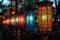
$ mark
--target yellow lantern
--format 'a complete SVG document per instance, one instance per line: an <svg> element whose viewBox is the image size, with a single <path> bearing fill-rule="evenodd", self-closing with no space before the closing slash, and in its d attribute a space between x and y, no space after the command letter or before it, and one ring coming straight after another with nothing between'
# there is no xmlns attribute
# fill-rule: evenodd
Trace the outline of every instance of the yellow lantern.
<svg viewBox="0 0 60 40"><path fill-rule="evenodd" d="M51 6L52 2L42 1L44 2L40 2L39 5L38 11L39 17L39 30L42 31L52 31L52 4Z"/></svg>

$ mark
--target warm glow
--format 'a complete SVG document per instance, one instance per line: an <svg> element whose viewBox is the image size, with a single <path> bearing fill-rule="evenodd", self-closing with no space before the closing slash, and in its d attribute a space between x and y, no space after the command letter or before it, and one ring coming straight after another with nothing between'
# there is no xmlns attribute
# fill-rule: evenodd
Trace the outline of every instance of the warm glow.
<svg viewBox="0 0 60 40"><path fill-rule="evenodd" d="M54 21L54 18L52 18L52 21Z"/></svg>
<svg viewBox="0 0 60 40"><path fill-rule="evenodd" d="M23 17L25 16L21 15L21 22L24 22L24 18Z"/></svg>
<svg viewBox="0 0 60 40"><path fill-rule="evenodd" d="M4 19L3 24L6 24L6 21Z"/></svg>
<svg viewBox="0 0 60 40"><path fill-rule="evenodd" d="M4 24L15 26L19 28L23 28L25 24L25 15L23 14L19 14L21 15L15 15L10 17L12 18L9 18L3 21L3 25Z"/></svg>
<svg viewBox="0 0 60 40"><path fill-rule="evenodd" d="M12 17L11 20L11 24L14 25L14 17Z"/></svg>
<svg viewBox="0 0 60 40"><path fill-rule="evenodd" d="M20 14L22 15L18 15L18 28L23 28L25 23L24 24L25 21L24 16L25 18L24 14Z"/></svg>
<svg viewBox="0 0 60 40"><path fill-rule="evenodd" d="M40 6L38 10L39 18L39 30L42 31L51 31L52 27L52 11L51 6L47 5L48 6L43 5L45 6Z"/></svg>
<svg viewBox="0 0 60 40"><path fill-rule="evenodd" d="M15 11L13 11L12 14L13 16L15 13Z"/></svg>
<svg viewBox="0 0 60 40"><path fill-rule="evenodd" d="M47 19L47 15L43 15L42 18L42 20L46 20Z"/></svg>
<svg viewBox="0 0 60 40"><path fill-rule="evenodd" d="M4 20L3 23L4 24L10 24L10 19L6 19L8 20Z"/></svg>
<svg viewBox="0 0 60 40"><path fill-rule="evenodd" d="M38 20L36 20L36 23L38 23Z"/></svg>
<svg viewBox="0 0 60 40"><path fill-rule="evenodd" d="M10 19L7 19L6 22L6 24L10 24Z"/></svg>

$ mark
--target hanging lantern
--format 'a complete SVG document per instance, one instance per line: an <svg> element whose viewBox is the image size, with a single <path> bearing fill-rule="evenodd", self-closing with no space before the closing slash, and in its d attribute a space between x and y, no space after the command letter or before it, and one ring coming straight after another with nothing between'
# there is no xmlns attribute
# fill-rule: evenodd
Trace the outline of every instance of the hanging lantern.
<svg viewBox="0 0 60 40"><path fill-rule="evenodd" d="M25 15L23 14L19 15L18 16L18 28L23 28L25 24Z"/></svg>
<svg viewBox="0 0 60 40"><path fill-rule="evenodd" d="M32 30L32 32L35 28L35 16L34 11L30 10L26 10L28 11L25 11L25 18L26 24L25 22L26 27L25 27L27 31Z"/></svg>
<svg viewBox="0 0 60 40"><path fill-rule="evenodd" d="M52 2L42 1L44 2L40 2L39 5L38 11L39 17L39 30L42 31L52 31L52 4L51 6Z"/></svg>
<svg viewBox="0 0 60 40"><path fill-rule="evenodd" d="M23 14L19 14L21 15L15 15L10 18L7 19L3 21L3 24L15 26L19 28L24 28L25 22L25 15Z"/></svg>

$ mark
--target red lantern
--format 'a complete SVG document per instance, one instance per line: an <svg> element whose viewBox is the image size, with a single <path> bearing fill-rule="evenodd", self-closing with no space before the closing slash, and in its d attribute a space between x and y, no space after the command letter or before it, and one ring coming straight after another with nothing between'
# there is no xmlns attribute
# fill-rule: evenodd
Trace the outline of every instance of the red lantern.
<svg viewBox="0 0 60 40"><path fill-rule="evenodd" d="M24 14L20 14L22 15L18 15L18 28L23 28L25 24L25 18L24 20L25 16Z"/></svg>

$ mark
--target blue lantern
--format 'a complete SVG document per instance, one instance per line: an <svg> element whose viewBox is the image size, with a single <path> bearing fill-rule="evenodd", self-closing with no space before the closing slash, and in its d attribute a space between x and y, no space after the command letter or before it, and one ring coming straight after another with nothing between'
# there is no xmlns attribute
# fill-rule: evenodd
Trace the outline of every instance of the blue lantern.
<svg viewBox="0 0 60 40"><path fill-rule="evenodd" d="M26 25L25 29L28 31L31 30L29 31L33 30L31 31L35 30L35 16L34 11L30 10L26 10L28 11L25 11L25 24L26 22L25 26Z"/></svg>

